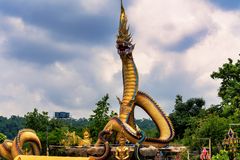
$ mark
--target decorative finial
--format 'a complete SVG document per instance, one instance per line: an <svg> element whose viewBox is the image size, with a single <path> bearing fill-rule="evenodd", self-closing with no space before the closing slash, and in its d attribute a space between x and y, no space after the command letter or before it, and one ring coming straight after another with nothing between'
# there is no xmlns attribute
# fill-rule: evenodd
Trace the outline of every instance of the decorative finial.
<svg viewBox="0 0 240 160"><path fill-rule="evenodd" d="M124 9L123 4L123 1L121 0L121 9L125 10Z"/></svg>
<svg viewBox="0 0 240 160"><path fill-rule="evenodd" d="M129 32L129 27L127 25L127 17L125 13L125 10L123 5L123 1L121 0L121 12L120 17L119 28L119 32L117 38L117 43L130 42L131 44L131 34Z"/></svg>

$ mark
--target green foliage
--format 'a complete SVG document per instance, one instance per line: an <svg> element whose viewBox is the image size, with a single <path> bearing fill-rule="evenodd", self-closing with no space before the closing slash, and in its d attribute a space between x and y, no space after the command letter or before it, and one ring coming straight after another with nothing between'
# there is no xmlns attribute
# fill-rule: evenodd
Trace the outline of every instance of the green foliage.
<svg viewBox="0 0 240 160"><path fill-rule="evenodd" d="M223 109L222 105L211 105L210 107L205 110L206 111L206 115L211 114L213 114L221 116L223 111Z"/></svg>
<svg viewBox="0 0 240 160"><path fill-rule="evenodd" d="M97 106L95 110L93 110L93 112L94 114L90 116L89 120L91 132L91 135L94 141L96 141L98 136L98 133L103 130L103 129L109 120L110 118L109 112L108 114L110 104L108 102L109 96L107 93L102 99L97 102L96 105Z"/></svg>
<svg viewBox="0 0 240 160"><path fill-rule="evenodd" d="M46 152L47 143L47 139L49 120L48 112L45 112L39 113L37 109L35 107L33 111L34 112L28 112L28 113L24 115L25 121L25 128L29 128L35 130L41 142L42 146L42 153L45 154Z"/></svg>
<svg viewBox="0 0 240 160"><path fill-rule="evenodd" d="M61 128L57 128L53 130L48 133L48 143L51 145L60 145L60 141L64 138L64 132L65 134L68 130L68 129L67 127L63 127Z"/></svg>
<svg viewBox="0 0 240 160"><path fill-rule="evenodd" d="M49 119L48 112L44 112L44 111L41 113L40 114L36 108L35 107L33 112L29 112L25 115L24 116L26 123L26 127L29 128L30 128L36 131L36 132L38 131L42 131L42 132L46 131L48 125Z"/></svg>
<svg viewBox="0 0 240 160"><path fill-rule="evenodd" d="M240 153L237 153L236 155L236 159L239 160L240 160Z"/></svg>
<svg viewBox="0 0 240 160"><path fill-rule="evenodd" d="M177 96L176 100L175 109L173 113L169 115L175 127L177 137L179 138L177 142L189 146L191 150L199 151L200 147L204 146L208 146L208 142L205 138L211 138L212 144L212 153L215 154L221 149L221 144L223 139L229 128L229 123L239 123L240 115L240 104L239 106L240 98L240 63L239 59L235 64L232 59L229 59L229 62L224 64L217 72L213 72L211 76L214 79L221 79L221 85L218 94L222 99L222 104L212 105L206 109L197 108L196 112L191 111L192 102L190 103L183 102L181 96ZM221 153L217 155L219 159L229 158L222 150ZM236 132L240 133L240 129L235 129ZM205 139L199 139L203 137Z"/></svg>
<svg viewBox="0 0 240 160"><path fill-rule="evenodd" d="M170 114L169 117L171 120L173 124L175 131L175 136L180 139L183 138L184 133L187 128L192 125L192 118L190 117L195 117L200 116L202 111L203 111L202 108L205 104L205 101L201 98L192 98L188 100L185 102L183 102L182 97L183 96L177 95L176 97L174 109L173 113Z"/></svg>
<svg viewBox="0 0 240 160"><path fill-rule="evenodd" d="M180 159L183 160L188 160L188 150L186 149L180 153Z"/></svg>
<svg viewBox="0 0 240 160"><path fill-rule="evenodd" d="M6 135L9 139L13 139L17 134L20 129L24 128L24 124L25 122L24 118L18 116L14 116L14 115L9 118L4 117L0 116L0 132Z"/></svg>
<svg viewBox="0 0 240 160"><path fill-rule="evenodd" d="M231 108L240 108L240 65L240 60L236 60L238 61L235 63L233 63L233 60L229 58L228 60L229 62L222 65L224 66L220 67L219 67L218 71L211 74L211 77L214 79L220 79L221 81L221 85L218 92L218 96L222 98L222 102L225 107L227 106L231 106ZM229 114L233 113L234 112L230 112Z"/></svg>
<svg viewBox="0 0 240 160"><path fill-rule="evenodd" d="M185 128L184 137L178 142L184 145L189 146L191 151L196 151L200 152L201 148L201 147L210 145L209 144L209 142L208 138L211 138L212 153L214 154L218 152L221 143L224 138L224 136L227 132L229 125L230 120L226 118L222 117L217 116L219 115L209 114L211 115L205 115L207 116L198 118L200 117L191 118L193 125L186 129Z"/></svg>
<svg viewBox="0 0 240 160"><path fill-rule="evenodd" d="M216 155L212 156L212 160L230 160L229 155L228 157L228 152L224 150L220 150L220 153Z"/></svg>
<svg viewBox="0 0 240 160"><path fill-rule="evenodd" d="M117 112L116 112L112 110L110 114L110 116L111 118L117 116L118 116Z"/></svg>
<svg viewBox="0 0 240 160"><path fill-rule="evenodd" d="M208 115L207 117L200 122L200 126L198 127L196 131L196 135L199 137L211 137L213 145L216 145L223 140L224 136L226 133L228 129L229 125L229 120L223 117L221 117L214 115Z"/></svg>
<svg viewBox="0 0 240 160"><path fill-rule="evenodd" d="M238 108L237 107L234 111L233 115L230 116L230 119L233 121L231 122L238 123L239 123L240 117L240 109Z"/></svg>
<svg viewBox="0 0 240 160"><path fill-rule="evenodd" d="M216 105L213 105L209 108L205 110L201 107L204 105L204 100L196 98L192 98L183 103L182 97L178 95L176 99L175 110L170 116L171 119L174 125L174 127L178 137L175 139L175 143L179 143L190 147L190 150L199 152L202 146L208 146L209 141L205 138L211 138L212 144L212 152L215 153L218 151L219 147L218 147L221 143L228 129L229 125L231 121L230 119L224 117L220 117L218 114L222 108Z"/></svg>
<svg viewBox="0 0 240 160"><path fill-rule="evenodd" d="M144 118L140 119L138 119L137 118L136 123L139 127L140 128L144 131L147 137L159 137L159 132L157 128L156 127L156 126L152 120Z"/></svg>
<svg viewBox="0 0 240 160"><path fill-rule="evenodd" d="M7 136L2 133L0 133L0 143L2 143L6 138L7 140Z"/></svg>

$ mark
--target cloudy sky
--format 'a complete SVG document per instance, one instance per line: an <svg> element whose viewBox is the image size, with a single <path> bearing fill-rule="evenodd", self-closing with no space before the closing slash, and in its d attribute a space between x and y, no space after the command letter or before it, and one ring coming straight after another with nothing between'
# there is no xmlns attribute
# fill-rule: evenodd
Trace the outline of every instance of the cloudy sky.
<svg viewBox="0 0 240 160"><path fill-rule="evenodd" d="M87 117L91 114L96 102L108 92L110 96L111 109L117 111L119 107L116 98L122 96L121 62L115 48L115 42L119 20L120 4L118 0L26 0L0 0L0 112L2 116L18 115L22 116L26 113L32 111L34 107L42 111L48 111L50 116L56 111L69 111L74 118ZM240 0L234 0L125 0L125 6L134 42L136 46L133 54L140 74L140 90L147 92L158 101L164 110L168 113L172 111L176 95L181 94L185 100L194 97L203 97L208 105L220 103L217 97L217 90L220 82L211 79L210 74L227 61L228 56L236 60L240 51Z"/></svg>

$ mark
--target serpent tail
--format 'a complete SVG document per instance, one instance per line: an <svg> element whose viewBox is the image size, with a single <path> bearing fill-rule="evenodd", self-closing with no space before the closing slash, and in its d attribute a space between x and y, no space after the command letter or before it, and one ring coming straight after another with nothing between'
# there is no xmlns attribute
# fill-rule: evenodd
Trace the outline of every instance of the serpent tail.
<svg viewBox="0 0 240 160"><path fill-rule="evenodd" d="M38 155L40 155L41 145L41 143L38 137L34 131L30 129L24 129L19 131L17 137L14 138L13 144L11 149L12 157L16 157L17 155L21 155L26 154L23 148L24 144L29 143L29 146L30 148L27 154Z"/></svg>
<svg viewBox="0 0 240 160"><path fill-rule="evenodd" d="M1 144L0 145L0 157L3 157L4 159L11 160L13 159L11 153L12 141L10 140L3 140L5 141Z"/></svg>
<svg viewBox="0 0 240 160"><path fill-rule="evenodd" d="M112 132L108 130L104 130L100 132L99 135L100 140L104 143L104 146L105 150L102 156L98 157L94 156L90 156L90 159L97 160L103 160L107 159L107 156L108 158L110 152L110 148L109 143L105 138L106 135L110 135L111 133Z"/></svg>

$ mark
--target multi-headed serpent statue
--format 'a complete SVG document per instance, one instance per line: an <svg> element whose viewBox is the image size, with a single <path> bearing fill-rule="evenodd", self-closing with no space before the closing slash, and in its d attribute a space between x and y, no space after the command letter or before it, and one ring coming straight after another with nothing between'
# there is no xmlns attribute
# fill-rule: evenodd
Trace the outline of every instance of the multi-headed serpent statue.
<svg viewBox="0 0 240 160"><path fill-rule="evenodd" d="M40 155L41 147L41 143L38 137L34 131L30 129L23 129L19 131L17 137L15 137L14 141L9 140L5 140L4 142L0 144L0 157L2 157L7 160L13 160L16 156L21 155L26 155L24 154L33 155ZM29 144L29 150L24 150L24 144L25 146L28 142Z"/></svg>
<svg viewBox="0 0 240 160"><path fill-rule="evenodd" d="M141 143L146 146L152 145L159 148L167 145L170 140L174 137L174 130L170 120L155 101L147 94L143 92L138 90L139 86L139 80L137 68L134 62L133 55L134 46L136 46L132 44L132 38L129 32L129 28L127 24L127 19L123 5L121 0L121 12L120 17L119 32L117 37L116 46L119 55L122 61L122 65L123 89L123 96L122 100L118 99L120 106L120 112L119 117L115 117L110 120L105 127L99 136L99 140L96 142L99 144L107 141L102 137L106 134L110 134L113 132L111 131L119 133L122 132L129 142L136 144ZM157 138L149 138L144 136L143 132L136 126L135 121L134 114L134 110L136 106L142 108L152 119L156 125L161 135Z"/></svg>

